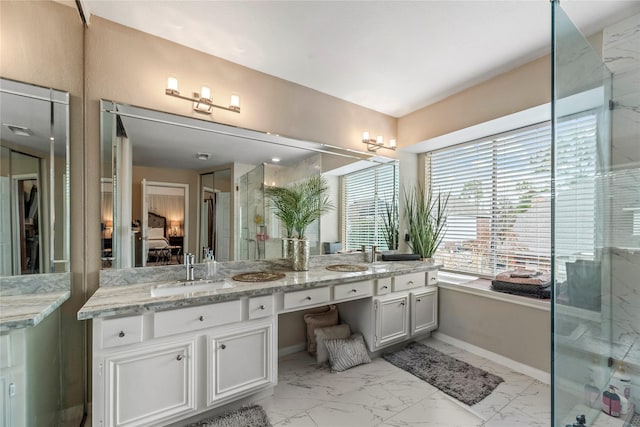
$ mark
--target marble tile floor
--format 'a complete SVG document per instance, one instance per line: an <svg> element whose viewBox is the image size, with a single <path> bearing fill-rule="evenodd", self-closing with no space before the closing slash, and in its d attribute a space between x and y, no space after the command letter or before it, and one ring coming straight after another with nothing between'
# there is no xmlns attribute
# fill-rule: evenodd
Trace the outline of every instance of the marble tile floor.
<svg viewBox="0 0 640 427"><path fill-rule="evenodd" d="M550 389L548 385L489 360L429 337L424 343L461 360L500 376L505 380L484 400L470 407L445 394L429 384L380 358L375 358L370 364L362 365L341 373L330 373L328 368L317 368L314 359L305 352L285 356L279 360L279 383L273 395L258 402L266 411L274 427L288 426L301 427L357 427L426 426L459 427L484 426L490 427L551 426Z"/></svg>

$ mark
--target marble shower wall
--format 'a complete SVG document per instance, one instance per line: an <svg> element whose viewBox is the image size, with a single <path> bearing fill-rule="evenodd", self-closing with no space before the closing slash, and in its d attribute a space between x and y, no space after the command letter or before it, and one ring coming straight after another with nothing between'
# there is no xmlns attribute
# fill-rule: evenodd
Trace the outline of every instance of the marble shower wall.
<svg viewBox="0 0 640 427"><path fill-rule="evenodd" d="M613 74L613 84L612 93L614 104L612 112L611 151L613 172L610 180L611 212L611 226L608 234L611 259L612 313L612 338L615 343L623 344L621 348L627 349L624 353L614 355L628 361L633 368L636 384L640 383L640 351L640 278L640 206L640 14L628 18L605 29L603 33L603 60Z"/></svg>

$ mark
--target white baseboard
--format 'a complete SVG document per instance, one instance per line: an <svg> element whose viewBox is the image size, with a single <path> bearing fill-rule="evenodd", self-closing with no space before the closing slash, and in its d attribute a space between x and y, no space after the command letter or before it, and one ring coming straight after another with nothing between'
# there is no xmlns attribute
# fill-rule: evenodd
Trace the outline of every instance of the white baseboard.
<svg viewBox="0 0 640 427"><path fill-rule="evenodd" d="M543 383L548 384L552 383L550 373L513 360L504 356L466 342L442 333L435 331L431 333L433 338L470 352L479 356L483 357L510 368L515 371L531 377Z"/></svg>
<svg viewBox="0 0 640 427"><path fill-rule="evenodd" d="M306 342L304 342L292 346L281 348L278 351L278 357L280 358L284 356L302 351L306 350Z"/></svg>

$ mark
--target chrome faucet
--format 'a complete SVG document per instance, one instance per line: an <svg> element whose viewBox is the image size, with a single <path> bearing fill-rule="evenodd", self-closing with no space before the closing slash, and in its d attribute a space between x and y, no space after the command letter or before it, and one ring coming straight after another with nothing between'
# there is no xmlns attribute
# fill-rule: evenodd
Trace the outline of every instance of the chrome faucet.
<svg viewBox="0 0 640 427"><path fill-rule="evenodd" d="M376 245L372 245L371 248L371 258L370 262L373 263L377 262L376 261L376 257L379 252L377 251L377 247Z"/></svg>
<svg viewBox="0 0 640 427"><path fill-rule="evenodd" d="M192 253L188 253L184 255L184 263L186 270L186 281L193 281L194 279L194 269L195 257Z"/></svg>

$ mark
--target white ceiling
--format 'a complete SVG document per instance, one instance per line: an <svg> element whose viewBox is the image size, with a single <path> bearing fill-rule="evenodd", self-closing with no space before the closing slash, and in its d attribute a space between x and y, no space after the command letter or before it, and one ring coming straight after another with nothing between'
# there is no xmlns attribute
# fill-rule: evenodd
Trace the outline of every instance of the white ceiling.
<svg viewBox="0 0 640 427"><path fill-rule="evenodd" d="M242 1L127 1L83 0L90 13L231 61L396 117L400 117L550 52L551 4L549 0L471 1ZM587 35L640 10L640 1L594 0L567 0L560 3L580 29Z"/></svg>

